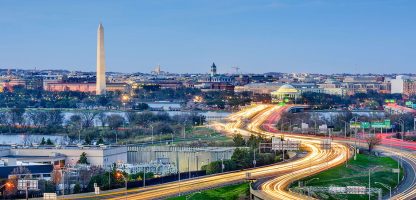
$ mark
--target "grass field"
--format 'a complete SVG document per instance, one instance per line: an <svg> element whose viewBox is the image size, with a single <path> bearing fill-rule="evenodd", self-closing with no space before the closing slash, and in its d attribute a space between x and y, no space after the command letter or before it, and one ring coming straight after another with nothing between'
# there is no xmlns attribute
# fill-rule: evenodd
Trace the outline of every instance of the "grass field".
<svg viewBox="0 0 416 200"><path fill-rule="evenodd" d="M182 134L177 134L179 133L173 135L173 144L179 145L181 144L204 143L210 146L223 146L232 143L232 138L227 137L219 133L212 129L202 126L192 127L186 131L186 136L184 139ZM133 138L130 138L118 141L132 143L150 142L152 138L148 135L137 135ZM154 145L166 145L165 142L172 142L172 134L154 134L154 141L163 141L162 143L158 143Z"/></svg>
<svg viewBox="0 0 416 200"><path fill-rule="evenodd" d="M368 187L369 175L369 169L373 169L371 173L371 187L374 188L374 187L383 189L383 194L388 194L389 190L374 182L380 182L388 185L394 188L397 184L397 173L392 172L392 168L397 168L398 164L394 159L387 157L380 157L358 154L356 160L351 159L347 167L344 165L340 166L301 180L303 182L308 181L307 186L337 186L341 187L346 186L361 186ZM352 199L357 200L364 199L368 199L368 195L337 195L326 193L315 193L319 199ZM298 185L298 181L291 186L294 188ZM372 193L372 199L376 199L376 194ZM400 179L402 179L403 171L401 168Z"/></svg>
<svg viewBox="0 0 416 200"><path fill-rule="evenodd" d="M209 190L203 191L199 193L194 193L178 197L170 198L167 200L187 200L185 199L192 200L232 200L243 199L248 196L249 192L249 184L247 183L243 183L241 184L233 185Z"/></svg>

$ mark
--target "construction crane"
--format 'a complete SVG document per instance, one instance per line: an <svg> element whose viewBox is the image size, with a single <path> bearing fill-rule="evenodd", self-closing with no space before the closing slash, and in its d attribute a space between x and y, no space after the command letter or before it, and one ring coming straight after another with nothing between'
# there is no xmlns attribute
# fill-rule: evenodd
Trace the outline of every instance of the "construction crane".
<svg viewBox="0 0 416 200"><path fill-rule="evenodd" d="M235 74L239 74L239 69L241 69L237 66L235 67L231 67L235 70Z"/></svg>

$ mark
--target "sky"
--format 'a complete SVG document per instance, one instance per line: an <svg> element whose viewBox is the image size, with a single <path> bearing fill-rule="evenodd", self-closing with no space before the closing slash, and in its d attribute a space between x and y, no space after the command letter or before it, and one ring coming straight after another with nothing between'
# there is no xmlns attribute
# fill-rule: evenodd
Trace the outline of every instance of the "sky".
<svg viewBox="0 0 416 200"><path fill-rule="evenodd" d="M220 73L231 73L235 71L234 67L239 67L242 73L285 72L337 73L416 73L416 0L281 0L277 1L267 0L127 0L120 1L106 0L35 0L0 0L0 68L43 69L60 69L90 71L95 71L97 32L98 24L102 21L105 31L105 42L107 71L128 72L149 72L159 64L164 71L183 73L207 73L213 61L215 62Z"/></svg>

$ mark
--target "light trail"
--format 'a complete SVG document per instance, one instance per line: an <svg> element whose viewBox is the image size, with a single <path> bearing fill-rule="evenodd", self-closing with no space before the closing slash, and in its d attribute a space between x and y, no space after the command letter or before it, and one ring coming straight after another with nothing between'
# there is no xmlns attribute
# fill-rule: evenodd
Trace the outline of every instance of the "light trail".
<svg viewBox="0 0 416 200"><path fill-rule="evenodd" d="M128 190L127 197L121 196L126 192L121 190L104 194L87 196L77 196L72 199L136 199L158 199L194 191L203 190L228 184L242 182L246 177L246 173L250 172L252 178L276 177L266 184L264 191L274 199L302 199L308 197L287 191L287 187L291 182L324 170L337 165L345 161L348 149L345 145L337 144L330 150L322 150L320 146L320 140L312 137L290 136L286 136L285 139L300 140L303 147L309 152L305 157L287 162L251 169L212 175L158 185ZM230 122L223 126L225 130L228 134L233 134L236 130L247 136L251 134L260 134L267 137L276 136L280 135L271 132L263 131L260 127L271 114L277 112L281 112L286 108L273 105L256 105L234 114L230 115L229 120ZM250 120L248 124L246 120Z"/></svg>
<svg viewBox="0 0 416 200"><path fill-rule="evenodd" d="M321 143L322 139L313 137L294 135L286 135L265 131L260 128L268 119L274 113L278 113L279 117L273 116L275 120L279 119L281 113L285 111L287 107L272 106L268 109L262 111L257 117L252 119L252 122L246 127L252 132L263 135L267 137L279 136L283 136L288 139L301 141L303 147L309 151L309 156L314 158L310 160L301 160L303 161L292 165L293 169L291 173L281 175L262 184L259 188L271 199L306 199L309 197L288 191L287 188L292 182L320 172L344 163L348 157L350 149L346 145L332 141L332 148L327 150L322 150Z"/></svg>

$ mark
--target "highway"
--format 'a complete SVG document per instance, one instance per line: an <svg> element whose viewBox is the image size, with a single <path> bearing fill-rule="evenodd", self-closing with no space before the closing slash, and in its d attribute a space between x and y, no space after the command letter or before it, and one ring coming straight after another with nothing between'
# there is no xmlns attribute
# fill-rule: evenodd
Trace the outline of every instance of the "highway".
<svg viewBox="0 0 416 200"><path fill-rule="evenodd" d="M268 166L255 168L247 170L231 172L197 178L158 185L128 190L127 197L124 197L125 191L118 191L97 195L89 195L69 197L65 199L157 199L176 195L194 191L202 190L223 185L240 182L246 179L246 172L250 172L252 178L276 177L284 177L284 184L290 183L287 179L298 178L323 170L328 167L336 165L345 161L347 153L343 150L320 150L320 141L315 139L302 143L303 147L310 152L303 157L292 161ZM222 126L228 134L233 134L237 131L245 135L253 133L257 134L270 135L274 133L263 132L259 127L270 114L283 109L281 107L273 105L257 105L245 109L230 116L230 122ZM282 193L288 195L284 185L282 185L274 192ZM297 199L301 197L296 194L289 194ZM293 140L304 140L294 136Z"/></svg>
<svg viewBox="0 0 416 200"><path fill-rule="evenodd" d="M416 154L414 151L416 148L416 142L408 142L392 138L389 138L390 134L378 134L382 139L381 145L377 146L374 150L384 152L388 154L395 159L403 161L403 165L405 172L405 176L399 186L393 190L393 195L392 199L398 199L402 200L407 199L416 199L416 178L415 174L416 170ZM280 116L280 112L274 112L263 122L263 129L267 130L274 133L278 132L275 126ZM257 189L262 189L269 193L271 191L271 186L276 187L277 183L283 179L282 177L278 177L275 179L264 183ZM345 138L337 137L332 141L339 143L347 143L351 145L357 144L353 138ZM289 135L302 137L306 135L302 134L294 134L286 133L284 134L287 138ZM283 189L288 185L281 184ZM358 144L365 143L365 141L359 141ZM367 148L363 146L362 148Z"/></svg>
<svg viewBox="0 0 416 200"><path fill-rule="evenodd" d="M285 139L292 140L297 140L301 141L303 148L308 150L310 154L315 155L316 159L310 160L306 163L302 163L298 166L290 173L282 175L267 181L260 185L258 189L261 189L269 199L306 199L309 197L288 191L287 188L291 183L302 178L315 174L341 164L345 162L350 155L352 155L348 146L337 142L332 142L332 148L326 150L322 148L321 144L322 138L317 138L308 136L294 135L284 135L273 132L265 131L262 129L263 124L268 124L274 121L278 121L281 113L286 111L288 107L286 106L282 107L274 105L262 110L256 117L252 119L250 124L247 125L247 129L252 132L266 136L273 137L273 136L277 137L284 136Z"/></svg>
<svg viewBox="0 0 416 200"><path fill-rule="evenodd" d="M99 195L69 197L65 199L158 199L200 190L203 190L233 183L237 183L245 180L247 171L251 173L252 178L273 177L258 187L271 199L306 199L309 197L288 191L287 188L292 182L341 164L345 162L352 154L345 140L333 140L331 149L326 150L322 149L320 144L323 138L304 135L279 134L275 132L272 125L275 121L279 120L280 114L288 108L275 105L255 105L229 116L229 122L224 124L218 123L212 125L213 127L220 128L227 133L231 135L237 133L247 136L251 134L260 134L267 137L284 135L286 140L296 140L301 141L302 148L308 151L306 156L292 161L268 166L201 177L158 185L128 190L127 197L124 197L125 191L117 191ZM406 187L404 188L395 195L395 199L413 199L416 195L416 181L410 177ZM411 152L404 152L397 149L382 147L378 147L380 150L404 157L409 166L416 166L416 159Z"/></svg>

